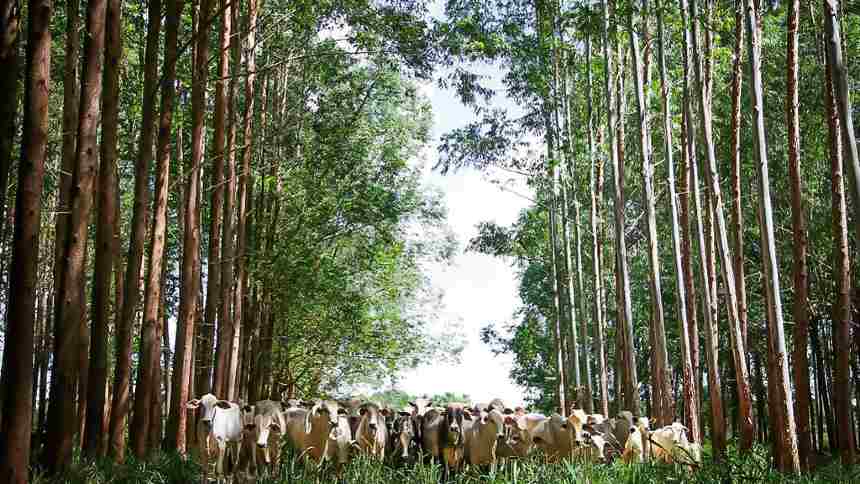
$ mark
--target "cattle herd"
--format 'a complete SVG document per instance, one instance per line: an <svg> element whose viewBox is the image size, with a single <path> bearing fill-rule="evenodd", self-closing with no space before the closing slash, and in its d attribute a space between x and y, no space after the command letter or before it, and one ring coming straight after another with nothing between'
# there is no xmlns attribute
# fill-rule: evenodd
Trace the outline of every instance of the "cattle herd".
<svg viewBox="0 0 860 484"><path fill-rule="evenodd" d="M252 405L221 400L211 394L187 402L187 408L197 410L197 436L203 468L208 470L210 460L216 459L216 475L224 477L227 459L234 470L249 473L272 472L279 468L281 447L285 444L296 450L298 456L309 464L321 466L328 462L340 470L356 452L393 465L407 465L421 458L441 463L444 473L456 472L466 466L493 467L505 459L525 457L537 450L549 462L571 459L605 462L618 458L630 463L649 459L692 466L699 465L702 446L688 441L686 428L678 422L652 431L647 417L635 417L631 412L623 411L614 419L573 408L568 416L528 413L522 408L509 408L500 400L469 405L453 403L438 408L428 399L416 399L403 409L394 410L362 399L301 401L292 399L285 401L264 400Z"/></svg>

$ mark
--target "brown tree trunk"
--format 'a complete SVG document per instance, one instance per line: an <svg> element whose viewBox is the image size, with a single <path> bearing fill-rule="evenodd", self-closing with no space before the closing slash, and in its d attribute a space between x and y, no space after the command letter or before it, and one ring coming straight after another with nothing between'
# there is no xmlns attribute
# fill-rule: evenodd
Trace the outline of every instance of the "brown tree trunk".
<svg viewBox="0 0 860 484"><path fill-rule="evenodd" d="M240 390L238 386L241 349L239 343L247 338L241 334L248 331L243 322L247 281L247 262L246 257L248 212L250 208L248 196L253 179L251 173L251 160L253 140L252 123L253 119L255 74L256 68L254 48L246 48L246 72L244 89L245 107L243 125L243 139L242 168L239 179L238 206L238 221L236 231L236 279L233 321L233 341L228 388L228 398L237 399ZM256 0L248 0L248 30L246 40L248 46L254 46L257 17L257 7Z"/></svg>
<svg viewBox="0 0 860 484"><path fill-rule="evenodd" d="M134 202L132 216L131 231L125 276L123 303L116 319L116 358L109 432L109 446L115 462L125 461L125 430L129 404L129 391L131 372L132 335L139 303L145 238L147 234L147 210L149 195L149 169L153 155L153 143L156 96L158 89L158 44L161 27L161 0L150 0L148 4L147 34L144 61L144 86L139 144L135 165Z"/></svg>
<svg viewBox="0 0 860 484"><path fill-rule="evenodd" d="M833 56L828 56L826 61L825 88L825 103L827 108L831 165L832 218L834 245L834 278L836 283L832 319L833 323L832 340L834 359L833 378L833 397L835 413L835 427L837 431L837 446L844 464L854 464L856 449L851 408L850 375L850 360L851 288L846 199L844 189L843 153L844 133L838 113L837 89L834 82L834 71Z"/></svg>
<svg viewBox="0 0 860 484"><path fill-rule="evenodd" d="M22 23L19 2L12 0L2 0L0 4L0 47L0 92L0 218L1 233L6 234L7 221L6 196L9 183L9 173L12 161L12 152L16 131L15 123L18 107L19 50L20 34ZM0 389L0 397L4 393Z"/></svg>
<svg viewBox="0 0 860 484"><path fill-rule="evenodd" d="M166 219L170 166L170 154L173 108L175 93L175 78L179 22L168 22L166 31L163 76L164 80L162 92L156 156L156 181L150 249L144 304L143 322L139 356L140 363L135 398L131 438L131 445L136 457L142 460L147 455L152 412L151 404L160 384L156 368L160 367L159 312L161 301L163 267L166 238ZM178 20L183 4L183 0L168 0L168 12L175 12Z"/></svg>
<svg viewBox="0 0 860 484"><path fill-rule="evenodd" d="M114 239L117 211L117 148L120 62L122 53L121 38L121 14L122 0L108 0L106 23L106 40L107 48L105 59L102 137L100 151L98 218L96 240L96 254L93 287L93 316L90 340L90 357L84 453L92 457L105 455L102 445L104 432L102 425L104 419L108 364L108 322L110 315L111 281L113 274L116 243Z"/></svg>
<svg viewBox="0 0 860 484"><path fill-rule="evenodd" d="M790 0L788 4L787 45L787 84L786 113L788 129L789 171L791 190L793 245L793 276L794 290L793 313L794 321L793 344L793 367L797 395L796 406L796 413L799 457L801 470L808 470L812 448L810 426L810 386L808 352L809 313L808 308L807 224L803 204L803 192L800 167L800 137L798 75L798 21L800 4L799 0Z"/></svg>
<svg viewBox="0 0 860 484"><path fill-rule="evenodd" d="M199 239L200 225L198 215L200 176L200 167L203 161L204 136L205 132L204 116L208 70L208 57L200 56L204 61L195 66L195 82L192 89L192 157L183 170L188 177L185 188L185 220L182 265L182 278L180 286L180 303L173 366L173 387L171 393L170 413L167 429L166 447L175 449L183 455L186 451L186 425L187 415L185 404L189 399L193 353L192 349L199 285L196 268L199 263ZM208 27L202 35L198 31L197 35L207 39ZM177 8L181 12L184 5L179 0Z"/></svg>
<svg viewBox="0 0 860 484"><path fill-rule="evenodd" d="M232 76L230 79L227 100L227 117L228 127L226 151L227 155L226 191L224 198L223 227L221 241L221 289L219 315L218 339L213 387L213 393L220 398L227 398L229 370L233 332L232 298L234 281L233 274L234 256L233 241L234 234L233 223L236 200L236 190L235 137L236 131L234 98L236 79ZM235 12L238 8L232 3L229 11L223 12L223 29L228 33L234 22ZM230 40L230 49L235 70L239 60L237 35L226 35Z"/></svg>
<svg viewBox="0 0 860 484"><path fill-rule="evenodd" d="M87 38L81 85L81 94L70 205L70 211L62 260L65 268L62 272L58 302L56 306L55 341L47 442L45 455L49 473L59 473L71 463L73 438L77 423L75 408L76 394L76 377L78 343L84 318L84 307L83 292L86 263L89 219L93 203L94 183L98 166L97 143L97 132L101 103L102 81L102 64L104 53L106 5L105 0L93 0L88 3L87 14Z"/></svg>
<svg viewBox="0 0 860 484"><path fill-rule="evenodd" d="M222 14L222 27L219 31L219 61L218 74L215 87L215 106L213 132L211 217L209 236L207 290L204 323L200 330L200 339L197 351L196 392L198 396L208 393L212 390L212 358L211 349L214 345L214 333L218 319L218 311L221 306L221 236L224 207L224 170L227 102L233 102L227 99L225 86L229 73L231 24L229 12ZM226 0L220 0L220 6L223 11Z"/></svg>
<svg viewBox="0 0 860 484"><path fill-rule="evenodd" d="M3 383L6 391L2 403L3 420L0 426L0 471L5 483L22 484L29 482L29 474L32 421L32 403L30 399L33 369L32 350L34 343L34 316L41 221L42 195L48 134L48 120L49 96L51 85L50 70L52 5L50 0L28 2L28 32L24 104L23 133L18 171L12 256L5 340Z"/></svg>

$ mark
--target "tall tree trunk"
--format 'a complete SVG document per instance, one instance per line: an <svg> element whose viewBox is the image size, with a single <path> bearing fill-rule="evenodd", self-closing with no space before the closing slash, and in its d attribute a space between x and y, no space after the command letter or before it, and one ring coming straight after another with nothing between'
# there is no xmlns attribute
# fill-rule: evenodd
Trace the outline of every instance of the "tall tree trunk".
<svg viewBox="0 0 860 484"><path fill-rule="evenodd" d="M18 109L18 81L20 66L19 51L20 33L22 26L21 11L18 0L3 0L0 4L0 58L0 103L0 216L4 217L0 221L1 233L6 234L6 214L6 196L9 183L9 173L12 161L12 153L16 131L15 122Z"/></svg>
<svg viewBox="0 0 860 484"><path fill-rule="evenodd" d="M226 146L227 159L226 190L224 201L221 259L221 286L218 337L213 388L213 393L220 398L226 398L233 333L233 322L232 307L234 251L233 239L234 235L233 223L236 200L236 170L234 149L236 129L235 118L235 102L234 98L236 79L231 75L227 99L227 121L229 125ZM236 4L230 4L230 10L223 12L224 31L228 32L234 23ZM239 60L237 35L229 34L230 49L235 70Z"/></svg>
<svg viewBox="0 0 860 484"><path fill-rule="evenodd" d="M214 332L221 302L221 236L224 208L224 171L227 101L225 84L229 75L231 23L229 13L225 11L222 17L222 25L219 36L219 61L218 74L215 87L215 108L213 126L213 147L212 160L213 166L211 183L212 189L208 256L207 289L204 323L200 330L200 339L197 351L196 392L198 396L212 391L210 380L212 375L212 366L211 349L214 344ZM220 9L224 10L226 0L220 0Z"/></svg>
<svg viewBox="0 0 860 484"><path fill-rule="evenodd" d="M108 365L108 322L110 315L111 281L113 275L116 244L114 240L117 212L117 154L120 62L122 53L121 34L121 16L122 0L108 0L106 15L106 49L105 58L102 137L100 151L98 218L96 240L96 254L93 287L93 317L91 329L89 375L84 452L91 457L104 455L103 438Z"/></svg>
<svg viewBox="0 0 860 484"><path fill-rule="evenodd" d="M48 120L49 96L51 85L50 70L52 5L50 0L28 2L28 32L24 102L23 135L18 170L12 255L5 340L3 383L5 390L2 406L3 419L0 429L0 470L6 483L23 484L29 482L32 417L31 391L33 367L31 355L34 342L35 304L41 221L42 195L48 134Z"/></svg>
<svg viewBox="0 0 860 484"><path fill-rule="evenodd" d="M702 277L702 286L706 359L708 366L708 381L711 409L711 437L718 460L724 457L726 446L726 431L721 392L720 372L716 347L718 335L716 322L711 311L713 294L708 266L710 244L706 245L705 230L703 224L703 211L711 209L702 205L701 192L696 155L695 131L693 117L693 95L691 87L692 82L689 68L693 60L691 54L693 39L693 32L688 24L686 0L681 0L680 7L684 32L684 40L683 59L685 68L683 85L684 89L683 116L685 137L683 149L683 157L685 177L692 189L695 214L699 256L703 268L700 272ZM688 260L687 274L688 286L692 286L692 271ZM698 335L690 334L690 345L695 348L698 343Z"/></svg>
<svg viewBox="0 0 860 484"><path fill-rule="evenodd" d="M793 396L791 392L787 357L785 344L784 325L779 278L779 267L774 236L773 210L771 203L770 186L764 117L764 100L761 73L761 28L757 21L757 15L752 0L746 0L746 23L748 31L748 45L750 58L751 88L755 126L755 142L759 189L761 220L761 233L764 256L765 289L767 296L768 321L769 325L768 331L774 370L768 375L768 381L773 381L776 399L769 405L777 410L779 421L770 423L772 427L780 430L775 434L781 438L779 457L776 464L780 471L798 473L800 469L794 414Z"/></svg>
<svg viewBox="0 0 860 484"><path fill-rule="evenodd" d="M63 253L66 243L68 221L71 208L70 203L77 137L77 127L80 104L79 84L80 30L80 9L79 0L66 0L66 34L64 64L61 163L58 183L54 246L54 277L55 301L61 301L61 283L65 264ZM56 303L55 310L60 306Z"/></svg>
<svg viewBox="0 0 860 484"><path fill-rule="evenodd" d="M752 404L746 359L746 352L740 325L735 277L731 252L729 247L715 150L714 145L710 103L700 59L709 57L710 52L700 53L697 39L699 27L697 0L690 0L691 7L693 60L697 89L700 120L707 161L706 177L711 190L715 215L714 219L723 279L727 294L726 306L729 316L729 333L732 346L737 388L741 437L740 448L745 451L751 448L754 438L754 427L751 408Z"/></svg>
<svg viewBox="0 0 860 484"><path fill-rule="evenodd" d="M84 307L83 292L86 263L89 219L93 203L94 183L98 167L97 142L97 132L101 103L102 81L102 64L104 53L106 5L105 0L93 0L88 3L87 14L87 37L81 85L80 109L78 115L77 142L72 180L71 201L65 244L62 258L65 268L62 272L58 302L56 306L55 339L51 392L51 404L49 410L49 429L45 454L49 473L60 473L71 463L73 438L77 422L75 409L76 393L76 376L78 341L84 319Z"/></svg>
<svg viewBox="0 0 860 484"><path fill-rule="evenodd" d="M841 128L841 120L839 114L838 87L834 81L836 68L832 54L826 58L825 97L828 119L831 166L832 220L834 244L834 277L836 284L835 299L832 312L832 339L834 359L833 378L833 396L837 445L843 463L852 465L855 461L856 445L854 438L850 386L850 343L851 305L850 294L851 288L846 199L844 189L843 147L845 130ZM828 34L832 32L828 26Z"/></svg>
<svg viewBox="0 0 860 484"><path fill-rule="evenodd" d="M166 235L166 218L169 184L173 108L175 95L175 79L179 22L168 22L166 27L162 94L156 154L156 180L150 250L144 303L143 324L141 334L138 379L136 388L133 421L130 441L136 457L142 459L147 456L152 414L152 401L160 386L157 370L160 366L160 354L159 327L162 323L159 318L159 310L162 300L162 281ZM182 0L168 0L168 12L175 13L178 20L183 5Z"/></svg>
<svg viewBox="0 0 860 484"><path fill-rule="evenodd" d="M643 80L642 57L639 44L639 38L634 19L635 14L632 10L628 15L629 36L632 56L637 108L640 160L642 164L648 247L649 273L649 287L651 295L651 355L653 372L651 385L652 391L652 412L658 426L668 425L672 421L673 413L669 383L669 369L665 335L664 313L662 299L662 290L660 278L660 262L657 236L656 215L653 182L653 173L654 169L651 158L648 108L646 98L648 94ZM640 25L642 31L647 33L647 22L643 21ZM644 11L644 4L639 5Z"/></svg>
<svg viewBox="0 0 860 484"><path fill-rule="evenodd" d="M158 89L158 44L161 27L161 0L150 0L148 6L147 34L144 61L144 85L140 133L135 168L134 201L131 224L131 231L125 276L123 303L115 324L117 337L115 371L109 433L109 448L116 462L123 462L125 458L125 430L129 404L129 391L131 370L132 334L140 300L141 278L145 240L147 233L147 211L149 195L149 172L153 154L153 143L156 96Z"/></svg>
<svg viewBox="0 0 860 484"><path fill-rule="evenodd" d="M730 211L732 247L734 251L733 266L735 271L736 287L738 302L738 312L744 343L748 343L748 334L747 300L745 280L743 227L743 213L741 195L741 142L740 135L741 113L741 100L743 77L743 45L744 41L743 10L742 0L735 0L735 41L732 62L732 80L731 91L732 95L731 132L732 153L730 182L732 189L732 202Z"/></svg>
<svg viewBox="0 0 860 484"><path fill-rule="evenodd" d="M684 281L683 266L681 258L681 245L678 215L678 199L675 181L675 171L673 155L670 95L667 80L665 49L665 35L663 23L663 7L661 3L657 9L659 67L663 115L664 156L667 166L667 176L670 195L670 203L672 222L673 257L674 261L676 289L678 296L678 318L680 323L682 368L684 381L683 386L684 395L683 397L686 423L691 432L691 437L694 442L701 442L698 420L698 402L697 387L690 356L689 325L688 320L686 287ZM666 408L667 413L674 410L671 405Z"/></svg>
<svg viewBox="0 0 860 484"><path fill-rule="evenodd" d="M860 157L854 125L847 66L843 57L843 43L840 30L840 23L837 17L839 12L839 0L824 0L825 33L827 58L832 72L833 95L838 114L845 154L846 158L845 163L849 168L846 182L850 191L854 214L860 214ZM856 237L860 240L860 223L855 221L853 225Z"/></svg>
<svg viewBox="0 0 860 484"><path fill-rule="evenodd" d="M240 363L240 348L238 343L244 339L240 339L240 335L248 332L243 323L247 281L247 225L250 208L249 192L253 181L251 173L251 159L253 144L253 133L252 128L254 101L254 89L256 65L254 52L257 17L257 0L248 0L248 21L246 67L248 73L245 77L244 93L245 105L243 124L243 140L242 171L239 179L238 210L238 219L236 235L236 280L233 321L233 341L228 390L228 396L232 399L237 398L240 390L238 386Z"/></svg>
<svg viewBox="0 0 860 484"><path fill-rule="evenodd" d="M624 174L619 154L615 149L610 148L613 172L615 224L616 254L620 283L618 289L618 327L624 347L622 368L624 377L623 402L624 409L632 411L635 415L639 415L638 380L636 372L635 351L633 336L632 311L629 276L626 258L627 254L625 236L624 196L623 189ZM613 98L610 87L610 80L612 76L611 56L613 51L610 44L609 25L610 21L608 1L603 4L603 26L604 54L606 65L604 76L604 88L608 105L608 130L607 141L611 147L624 142L616 136L617 113L612 106Z"/></svg>
<svg viewBox="0 0 860 484"><path fill-rule="evenodd" d="M800 136L798 74L798 21L800 4L799 0L790 0L788 4L787 47L787 84L786 113L788 129L788 159L791 190L793 245L793 272L794 294L793 308L794 328L793 368L797 394L796 407L798 446L801 470L808 470L812 448L810 425L810 385L808 351L809 316L808 299L807 232L806 218L803 205L803 192L800 165Z"/></svg>
<svg viewBox="0 0 860 484"><path fill-rule="evenodd" d="M589 177L590 197L590 221L592 236L592 255L593 315L596 335L595 342L599 371L600 401L601 412L605 415L609 415L608 400L608 374L603 329L605 324L602 303L604 297L603 274L601 261L600 218L602 168L602 163L598 158L595 150L592 75L592 56L591 37L589 32L586 32L586 46L588 130L588 143L590 166Z"/></svg>
<svg viewBox="0 0 860 484"><path fill-rule="evenodd" d="M198 293L199 278L195 269L199 263L200 252L198 208L199 202L200 170L203 160L203 150L205 130L204 115L208 70L208 57L200 56L197 60L204 60L195 66L195 82L192 89L192 156L182 170L188 178L185 186L183 252L180 291L180 302L173 365L173 376L168 423L166 431L166 448L175 448L181 455L186 453L186 428L187 412L184 403L188 401L191 387L191 372L194 355L192 351ZM174 0L176 4L175 8L181 13L184 6L184 0ZM196 35L207 39L208 28L203 32Z"/></svg>

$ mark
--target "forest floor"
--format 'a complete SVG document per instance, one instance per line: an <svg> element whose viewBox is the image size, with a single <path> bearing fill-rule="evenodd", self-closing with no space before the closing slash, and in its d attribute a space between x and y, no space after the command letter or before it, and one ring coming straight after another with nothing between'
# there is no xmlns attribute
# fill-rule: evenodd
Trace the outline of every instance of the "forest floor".
<svg viewBox="0 0 860 484"><path fill-rule="evenodd" d="M253 482L265 484L318 484L327 483L360 484L436 484L444 482L452 484L504 484L587 483L591 484L652 483L860 483L860 466L846 468L837 462L818 468L815 472L794 476L781 474L771 468L768 449L758 445L751 454L740 455L732 450L724 462L715 462L709 455L705 455L705 464L697 469L652 463L628 465L619 461L609 464L571 463L547 464L538 456L509 463L494 470L469 469L444 480L440 466L420 463L413 466L396 468L363 458L355 458L339 474L333 469L318 470L301 464L291 458L285 459L277 474L256 477L239 474L229 482L240 484ZM58 480L50 480L36 476L32 482L36 484L59 482L74 484L179 483L204 482L200 465L184 460L175 454L161 454L149 462L129 462L119 466L106 461L86 464L78 462L71 471Z"/></svg>

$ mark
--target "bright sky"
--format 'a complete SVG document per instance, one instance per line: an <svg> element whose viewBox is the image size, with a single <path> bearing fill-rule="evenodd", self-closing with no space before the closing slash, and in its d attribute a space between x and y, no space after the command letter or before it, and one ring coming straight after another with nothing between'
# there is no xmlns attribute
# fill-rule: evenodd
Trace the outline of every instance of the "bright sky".
<svg viewBox="0 0 860 484"><path fill-rule="evenodd" d="M491 183L487 176L470 169L442 176L429 170L438 158L437 145L439 136L455 128L463 126L474 118L472 111L461 105L454 92L431 85L424 85L424 92L431 102L434 113L434 139L428 150L425 182L441 189L449 210L449 223L460 242L460 250L451 266L439 265L432 268L429 275L433 284L444 291L442 321L461 321L466 345L459 365L432 364L402 373L398 388L412 394L433 394L452 392L468 394L474 401L486 401L499 396L509 405L523 404L522 390L510 380L511 358L507 356L495 356L480 340L480 329L489 323L508 322L519 303L516 277L510 261L463 250L470 239L476 235L476 225L482 221L494 221L503 225L510 225L529 201ZM498 91L492 104L514 108L501 89L501 71L489 66L480 70L492 79L484 81ZM435 16L441 14L441 1L432 10ZM528 195L528 190L521 184L515 191Z"/></svg>

